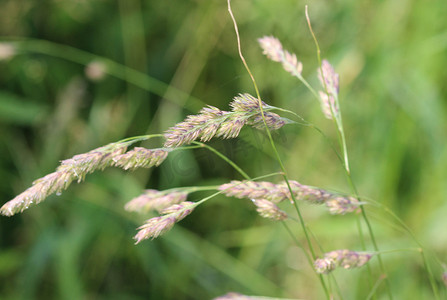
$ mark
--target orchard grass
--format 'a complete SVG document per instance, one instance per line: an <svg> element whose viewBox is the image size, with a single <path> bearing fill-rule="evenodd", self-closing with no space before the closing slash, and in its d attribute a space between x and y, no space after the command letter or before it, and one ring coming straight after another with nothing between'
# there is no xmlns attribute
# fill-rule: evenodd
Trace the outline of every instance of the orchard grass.
<svg viewBox="0 0 447 300"><path fill-rule="evenodd" d="M368 278L371 298L384 298L393 299L393 287L389 279L389 273L382 256L394 252L402 253L410 249L383 249L367 213L368 208L374 206L389 214L412 238L420 248L409 250L420 252L423 265L435 299L440 299L438 285L442 282L447 285L447 271L435 276L428 253L442 266L438 259L420 243L410 229L390 209L379 203L360 196L351 173L339 95L340 79L335 67L327 59L322 59L317 39L312 28L307 8L306 15L309 29L316 46L318 66L316 74L320 84L316 89L303 77L304 64L295 53L285 49L279 39L271 35L259 38L258 42L263 54L270 60L280 64L284 70L306 87L320 105L322 116L332 122L337 138L338 147L332 148L338 158L350 188L349 192L335 192L318 186L318 181L310 185L298 182L289 176L290 171L285 166L272 133L286 126L305 125L316 129L320 133L324 133L319 128L303 119L296 113L287 109L270 105L268 100L262 98L254 76L243 55L238 26L231 7L231 1L227 0L228 10L234 26L239 56L252 81L254 93L240 92L229 103L229 111L205 104L198 113L189 115L181 122L174 124L163 133L128 138L61 161L55 171L34 181L30 187L0 208L0 213L5 216L12 216L40 203L52 194L59 194L75 182L80 183L91 173L114 167L129 171L141 168L154 168L160 166L173 152L198 149L206 149L217 155L236 170L245 179L226 181L214 186L173 187L166 190L147 189L139 196L129 201L124 207L126 211L147 215L159 214L149 218L140 226L134 238L136 244L147 242L164 235L185 218L192 218L197 207L220 196L239 199L250 203L250 207L268 222L277 222L283 225L292 242L302 250L313 273L327 299L344 298L335 278L336 269L364 269ZM241 167L207 143L214 139L238 139L243 127L250 127L266 135L268 144L277 162L275 173L260 174L252 179ZM359 230L357 238L363 249L338 249L323 251L333 245L321 245L308 225L302 209L302 205L325 206L327 213L341 218L349 214L356 215ZM91 61L85 71L92 80L101 80L108 66L99 61ZM236 290L228 293L214 299L280 299L239 294ZM1 59L8 59L15 55L14 44L0 44ZM158 148L148 148L133 145L151 139L160 139ZM211 193L196 202L188 198L195 192ZM290 227L299 229L305 237L304 242L297 239ZM289 120L283 114L290 112L297 120ZM282 180L265 180L274 176L280 176ZM362 226L367 228L367 236L362 231Z"/></svg>

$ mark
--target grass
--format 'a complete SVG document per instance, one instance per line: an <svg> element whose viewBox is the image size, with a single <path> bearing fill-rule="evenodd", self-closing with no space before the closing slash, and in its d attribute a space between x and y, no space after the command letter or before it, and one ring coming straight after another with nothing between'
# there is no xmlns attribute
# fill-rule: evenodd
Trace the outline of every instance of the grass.
<svg viewBox="0 0 447 300"><path fill-rule="evenodd" d="M58 161L125 137L163 131L207 103L223 109L238 92L253 92L250 79L237 56L232 26L224 3L203 1L158 3L150 1L92 2L78 4L48 4L45 10L32 1L21 10L12 2L1 3L0 10L7 16L17 14L17 18L1 17L1 33L7 41L19 36L25 38L20 44L24 53L0 64L1 194L5 202L24 190L33 180L53 171ZM200 207L162 238L133 247L131 237L145 218L122 211L123 204L146 188L166 189L175 186L214 185L241 177L233 168L207 152L191 150L168 158L159 168L129 174L113 169L88 176L87 181L14 218L1 218L0 293L5 299L31 298L206 299L232 291L250 294L317 299L325 296L306 259L281 227L258 217L250 205L237 199L217 198ZM446 61L445 4L440 2L428 7L417 1L361 4L353 1L329 4L316 1L310 8L312 23L323 53L335 66L341 77L340 99L352 174L361 195L386 205L408 225L421 242L440 257L445 256L445 186L446 174L444 82ZM234 2L233 10L238 21L244 54L265 100L270 104L292 110L318 126L335 142L337 137L332 124L322 117L318 104L303 86L261 55L256 39L267 34L274 34L305 63L303 73L313 86L317 85L315 49L304 18L304 4L291 1L264 1L259 3ZM349 193L343 172L327 141L315 131L305 127L289 126L272 135L290 178L306 183ZM432 298L432 293L419 253L401 252L383 255L394 298ZM227 155L252 177L278 170L265 136L244 128L238 141L213 141L210 145ZM325 250L360 247L355 216L333 217L318 207L302 205L301 209L307 224ZM397 249L418 247L389 214L379 208L367 206L367 211L381 249ZM364 299L370 290L366 268L348 271L336 270L335 276L345 299ZM109 65L110 74L101 82L87 81L82 70L95 57ZM429 251L428 257L436 275L442 271ZM298 240L303 241L302 230L291 228ZM372 262L372 273L377 274L377 262ZM446 292L438 280L442 296ZM196 201L207 195L197 194Z"/></svg>

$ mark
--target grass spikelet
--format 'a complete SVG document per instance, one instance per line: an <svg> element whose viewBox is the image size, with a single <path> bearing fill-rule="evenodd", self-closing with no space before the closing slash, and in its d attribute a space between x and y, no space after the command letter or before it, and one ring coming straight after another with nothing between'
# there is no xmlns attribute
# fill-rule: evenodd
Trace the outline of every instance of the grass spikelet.
<svg viewBox="0 0 447 300"><path fill-rule="evenodd" d="M240 132L240 131L245 124L244 120L241 118L235 118L224 122L220 124L220 127L216 135L217 137L221 137L225 139L234 138L238 136Z"/></svg>
<svg viewBox="0 0 447 300"><path fill-rule="evenodd" d="M115 162L116 157L124 153L127 148L126 144L117 143L114 143L98 148L83 154L76 155L69 159L62 161L60 166L56 170L62 172L67 172L73 174L77 179L79 183L84 179L86 175L93 172L97 170L102 170L107 167L112 166Z"/></svg>
<svg viewBox="0 0 447 300"><path fill-rule="evenodd" d="M275 113L269 112L265 112L264 115L266 123L268 128L272 130L276 130L280 128L286 124L286 121L277 114ZM247 122L247 124L252 126L257 129L261 130L265 128L265 125L263 119L262 120L262 115L258 114Z"/></svg>
<svg viewBox="0 0 447 300"><path fill-rule="evenodd" d="M247 93L243 93L245 94L240 94L234 98L232 102L230 104L230 108L231 106L233 112L259 112L260 107L259 104L259 100L251 95ZM272 107L268 105L263 101L262 102L262 106L264 110L267 110L272 108Z"/></svg>
<svg viewBox="0 0 447 300"><path fill-rule="evenodd" d="M118 156L114 157L113 161L114 161L113 165L119 167L123 168L125 170L133 170L140 167L147 168L154 166L159 166L166 158L168 154L168 151L161 149L148 149L141 147L135 147L134 149Z"/></svg>
<svg viewBox="0 0 447 300"><path fill-rule="evenodd" d="M166 131L164 135L166 140L164 146L168 148L177 147L188 144L200 138L202 142L210 141L214 136L226 139L238 137L241 129L245 125L251 125L258 129L265 129L258 100L249 94L238 94L230 104L232 111L222 111L215 107L209 106L204 108L196 115L190 115L184 121L177 124ZM267 126L272 130L277 130L286 124L286 121L277 114L265 111L274 108L262 102L265 117L267 122Z"/></svg>
<svg viewBox="0 0 447 300"><path fill-rule="evenodd" d="M266 36L257 40L263 50L263 54L265 54L271 60L276 62L280 62L285 70L293 75L297 77L301 77L303 66L301 62L297 59L296 55L287 51L283 49L281 42L276 38L272 36Z"/></svg>
<svg viewBox="0 0 447 300"><path fill-rule="evenodd" d="M278 203L286 199L289 199L289 195L288 191L277 185L270 182L262 181L240 181L234 180L229 183L221 185L218 190L222 191L226 196L233 196L240 199L244 198L255 199L266 199L271 201L275 203Z"/></svg>
<svg viewBox="0 0 447 300"><path fill-rule="evenodd" d="M257 211L262 217L272 219L276 221L279 221L287 219L287 214L283 211L279 209L277 205L276 205L272 202L265 199L252 199L252 201L257 208L256 209Z"/></svg>
<svg viewBox="0 0 447 300"><path fill-rule="evenodd" d="M34 181L32 186L5 204L0 209L0 214L7 216L11 216L19 212L23 212L31 205L40 203L52 194L56 193L58 194L67 189L73 181L82 182L86 175L98 170L102 170L106 167L115 166L121 167L126 170L141 167L150 167L160 165L168 155L168 151L163 149L149 149L137 147L130 151L126 152L128 142L109 144L82 154L76 155L69 159L63 160L56 171ZM177 202L183 201L183 198Z"/></svg>
<svg viewBox="0 0 447 300"><path fill-rule="evenodd" d="M135 245L141 242L141 241L149 238L154 239L168 231L178 222L184 218L194 210L196 203L186 201L179 204L175 204L161 211L162 216L152 218L146 221L144 225L140 226L137 233L134 238L136 241Z"/></svg>
<svg viewBox="0 0 447 300"><path fill-rule="evenodd" d="M135 198L130 201L125 205L125 209L128 211L143 213L147 212L151 210L156 210L159 212L168 207L175 204L185 201L188 195L188 192L180 192L176 191L172 192L161 191L150 189L147 190L141 195Z"/></svg>
<svg viewBox="0 0 447 300"><path fill-rule="evenodd" d="M320 100L320 104L323 112L326 118L331 119L333 118L333 112L336 117L339 115L338 101L334 98L338 97L339 87L339 75L335 71L331 64L327 60L323 60L322 63L321 69L318 70L318 77L322 86L325 91L319 91Z"/></svg>
<svg viewBox="0 0 447 300"><path fill-rule="evenodd" d="M152 218L146 221L144 225L140 226L137 233L134 238L136 240L135 244L139 243L143 240L151 238L152 239L156 238L161 235L168 231L173 227L176 222L175 217L171 216L162 216L158 217Z"/></svg>
<svg viewBox="0 0 447 300"><path fill-rule="evenodd" d="M343 215L347 213L355 212L359 211L360 204L356 198L352 197L348 197L336 196L337 197L332 197L326 200L325 199L325 204L328 208L330 213L336 215Z"/></svg>
<svg viewBox="0 0 447 300"><path fill-rule="evenodd" d="M34 181L32 186L5 204L0 209L0 213L6 216L10 216L28 209L30 205L37 204L43 201L50 195L55 193L59 193L68 188L71 183L75 180L80 183L86 175L98 169L102 169L112 165L115 157L124 153L127 147L126 143L113 143L83 154L77 155L70 159L63 160L56 171Z"/></svg>
<svg viewBox="0 0 447 300"><path fill-rule="evenodd" d="M243 181L232 181L229 183L219 186L219 189L227 196L233 196L237 198L264 199L277 203L291 198L290 192L285 182L277 184L269 182ZM315 204L324 204L328 207L331 214L344 214L357 211L360 204L356 198L342 196L317 188L300 184L296 181L290 180L289 183L296 199Z"/></svg>
<svg viewBox="0 0 447 300"><path fill-rule="evenodd" d="M67 188L75 178L72 173L58 171L49 174L33 182L33 185L22 193L18 195L13 199L3 205L0 210L1 215L10 216L28 209L31 205L40 203L50 195L54 193L59 193Z"/></svg>
<svg viewBox="0 0 447 300"><path fill-rule="evenodd" d="M315 260L314 265L316 272L320 274L327 274L339 267L346 269L356 268L360 267L364 265L372 258L373 254L366 252L359 252L353 251L346 249L341 250L337 250L325 253L323 258Z"/></svg>
<svg viewBox="0 0 447 300"><path fill-rule="evenodd" d="M176 217L177 222L183 219L192 212L195 207L195 202L185 201L178 204L174 204L160 211L161 214L177 214Z"/></svg>

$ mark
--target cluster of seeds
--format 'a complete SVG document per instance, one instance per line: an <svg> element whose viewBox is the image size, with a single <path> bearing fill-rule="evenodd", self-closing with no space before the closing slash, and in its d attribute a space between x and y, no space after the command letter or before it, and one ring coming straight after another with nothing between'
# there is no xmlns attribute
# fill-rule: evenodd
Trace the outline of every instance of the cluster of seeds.
<svg viewBox="0 0 447 300"><path fill-rule="evenodd" d="M44 200L50 195L55 193L59 194L64 190L68 188L73 181L82 182L86 175L98 170L113 166L120 167L126 170L141 167L148 167L161 164L168 154L168 150L156 149L155 150L138 147L130 151L126 152L127 147L129 143L113 143L108 145L98 148L83 154L76 155L69 159L62 161L56 171L34 181L32 186L5 204L0 209L0 213L7 216L11 216L26 209L33 204L37 204Z"/></svg>
<svg viewBox="0 0 447 300"><path fill-rule="evenodd" d="M290 200L292 199L290 191L291 189L295 198L301 200L316 204L325 204L328 208L331 214L344 214L357 211L360 204L356 198L338 195L325 190L301 184L296 181L289 181L290 189L287 185L285 182L275 184L270 182L242 181L231 181L231 183L223 184L219 188L225 195L239 198L258 199L262 199L270 201L273 203L278 203L285 200Z"/></svg>
<svg viewBox="0 0 447 300"><path fill-rule="evenodd" d="M241 94L234 98L230 104L232 111L224 111L212 106L205 107L196 115L190 115L183 121L170 128L165 134L166 141L164 147L177 147L188 144L198 139L205 143L215 137L220 137L226 139L237 137L244 125L249 125L259 129L264 129L265 127L260 106L260 101L249 94ZM268 111L274 108L261 101L263 112L267 127L271 130L277 130L286 124L286 120L274 113Z"/></svg>
<svg viewBox="0 0 447 300"><path fill-rule="evenodd" d="M323 258L315 260L314 265L316 272L322 274L327 274L334 270L335 268L340 267L347 269L355 268L360 267L364 265L372 258L373 254L366 252L358 252L345 249L328 252L324 254Z"/></svg>

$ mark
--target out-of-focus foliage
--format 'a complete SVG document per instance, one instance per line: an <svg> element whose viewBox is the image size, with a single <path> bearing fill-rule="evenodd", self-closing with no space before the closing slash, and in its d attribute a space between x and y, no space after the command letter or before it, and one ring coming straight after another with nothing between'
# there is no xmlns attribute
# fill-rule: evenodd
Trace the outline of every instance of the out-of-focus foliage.
<svg viewBox="0 0 447 300"><path fill-rule="evenodd" d="M250 79L237 55L236 40L225 1L65 0L1 0L0 5L0 194L2 204L27 188L33 180L53 171L61 160L129 136L161 132L200 108L205 103L227 110L232 97L241 92L254 93ZM240 177L232 168L205 150L175 152L160 168L127 173L121 170L110 169L88 176L85 182L17 216L0 218L0 299L207 299L233 291L249 294L320 299L324 294L299 248L295 247L280 224L259 218L249 202L221 197L207 202L161 238L134 246L132 239L136 227L149 217L124 212L123 204L146 188L163 189L179 186L220 184ZM388 205L414 230L417 236L441 258L447 254L447 188L447 106L447 38L447 1L396 0L392 1L315 0L310 2L309 13L324 56L332 62L341 77L340 99L354 179L362 195ZM324 118L315 99L300 83L262 55L255 39L265 35L274 35L304 63L303 75L317 85L315 48L305 22L304 1L265 0L260 1L234 1L233 9L239 24L243 51L267 103L293 110L322 129L335 141L334 125ZM289 125L274 136L292 179L311 185L350 192L340 165L327 142L315 130ZM213 141L212 145L230 157L253 177L279 170L264 136L250 129L244 129L239 140ZM418 253L403 252L384 255L395 299L430 299L432 295ZM342 248L361 249L357 234L355 216L331 217L322 208L303 205L304 217L326 251ZM385 212L370 206L369 210L381 249L417 247ZM364 299L369 292L364 269L334 272L346 299ZM90 79L85 72L87 64L94 61L104 62L109 73L104 78ZM1 51L12 45L15 52L9 57ZM440 274L440 267L431 256L435 274ZM303 240L301 231L295 226L297 239ZM191 200L199 200L204 194L194 194Z"/></svg>

